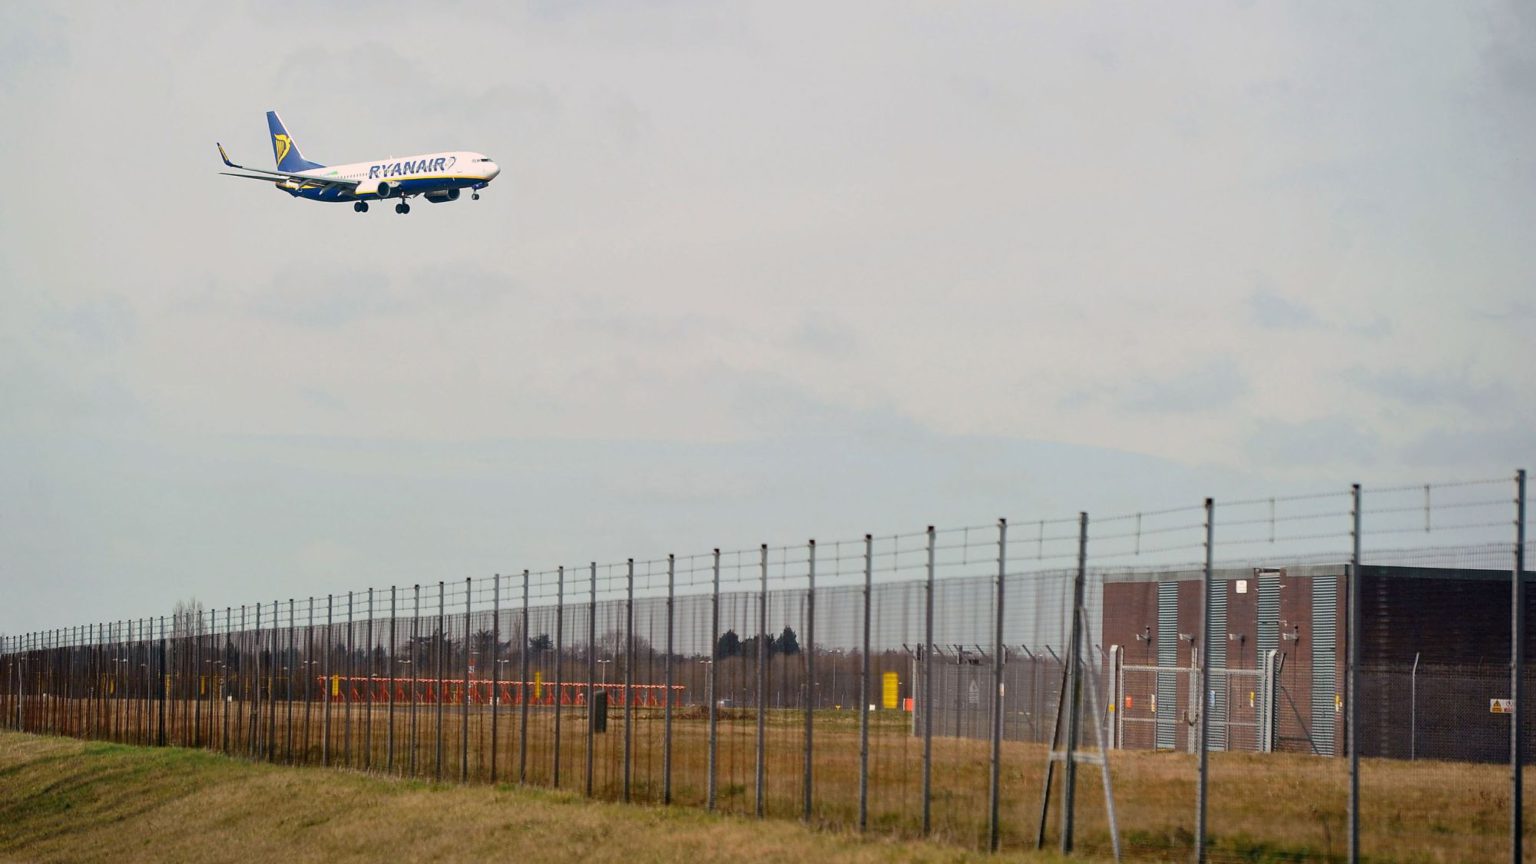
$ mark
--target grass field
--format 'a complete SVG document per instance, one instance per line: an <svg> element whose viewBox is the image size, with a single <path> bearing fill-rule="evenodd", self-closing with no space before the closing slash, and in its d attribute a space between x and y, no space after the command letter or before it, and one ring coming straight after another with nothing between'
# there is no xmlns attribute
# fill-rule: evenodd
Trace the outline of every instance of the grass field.
<svg viewBox="0 0 1536 864"><path fill-rule="evenodd" d="M808 829L792 822L711 815L690 807L639 807L586 801L574 794L500 786L442 786L346 771L307 770L251 763L200 751L149 748L0 732L0 862L248 862L479 861L516 860L641 864L682 861L783 862L912 862L1057 861L1057 857L1014 854L991 857L945 845Z"/></svg>
<svg viewBox="0 0 1536 864"><path fill-rule="evenodd" d="M704 799L706 724L686 714L674 725L674 803L669 810L570 807L567 793L471 786L443 791L416 781L357 773L259 766L214 754L175 748L156 750L5 734L0 819L0 854L15 854L22 841L46 852L61 834L91 833L99 820L138 822L133 783L151 783L145 797L198 814L204 831L217 832L224 821L248 831L273 818L274 843L309 843L309 835L292 829L311 819L363 821L360 809L371 797L381 800L382 837L369 861L409 840L392 822L430 832L447 831L483 806L491 827L464 828L494 834L495 801L567 819L574 811L611 828L584 827L583 833L641 832L656 819L679 821L658 833L726 831L699 811ZM1347 762L1295 754L1211 754L1210 842L1213 860L1276 861L1341 859L1346 849ZM1368 860L1430 862L1507 860L1508 776L1505 766L1367 760L1362 771L1362 849ZM1195 779L1194 757L1186 754L1120 751L1112 759L1119 826L1130 860L1187 860L1192 843ZM987 818L987 742L939 737L934 744L934 838L953 853L914 845L935 860L984 847ZM870 833L909 840L920 832L920 747L898 715L887 715L871 729ZM817 716L813 821L828 842L856 824L858 776L857 712ZM724 820L752 837L789 830L801 811L803 741L799 715L770 713L765 802L769 823ZM1045 759L1041 745L1010 741L1003 744L1003 848L1013 851L1032 847ZM745 713L721 722L720 809L739 817L754 811L755 722ZM632 797L639 802L659 801L660 723L649 713L635 725ZM1087 767L1080 773L1079 848L1092 855L1107 856L1109 845L1097 768ZM595 741L594 794L615 799L621 791L622 735L613 727ZM54 791L29 804L16 797L14 778L36 775L32 788L121 798L125 809L87 817ZM571 717L562 752L561 786L576 793L584 788L585 730L580 716ZM552 782L549 717L530 723L529 782L542 787ZM445 779L458 779L458 716L445 717ZM231 796L235 778L261 788L288 789L275 802ZM501 780L514 779L513 736L504 728ZM50 808L74 825L53 830L28 808ZM470 778L485 780L482 743L470 747ZM188 816L162 817L158 806L141 817L182 830ZM21 860L81 860L90 850L50 857L31 848ZM419 747L417 769L429 775L436 748ZM380 770L382 728L371 736L374 771ZM367 833L360 825L349 836L362 844ZM121 788L103 788L114 778L126 778ZM349 753L360 768L358 746ZM424 822L410 822L419 807ZM11 829L12 813L24 817Z"/></svg>

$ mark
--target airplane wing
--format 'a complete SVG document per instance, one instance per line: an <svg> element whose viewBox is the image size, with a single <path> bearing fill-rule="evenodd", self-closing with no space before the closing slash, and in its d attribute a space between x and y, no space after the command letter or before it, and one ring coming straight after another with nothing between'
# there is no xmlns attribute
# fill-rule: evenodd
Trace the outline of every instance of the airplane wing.
<svg viewBox="0 0 1536 864"><path fill-rule="evenodd" d="M235 174L228 172L219 172L223 175L241 177L248 179L261 179L273 182L288 180L310 185L338 187L349 190L356 188L360 181L333 177L316 177L307 175L250 168L233 163L220 143L218 147L221 158L226 166L251 173L245 174Z"/></svg>

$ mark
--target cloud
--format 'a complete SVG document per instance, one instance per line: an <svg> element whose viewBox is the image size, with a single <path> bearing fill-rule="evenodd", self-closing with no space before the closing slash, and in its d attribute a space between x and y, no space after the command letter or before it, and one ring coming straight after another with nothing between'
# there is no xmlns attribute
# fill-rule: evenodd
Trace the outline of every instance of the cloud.
<svg viewBox="0 0 1536 864"><path fill-rule="evenodd" d="M114 294L92 302L85 302L78 304L68 312L63 321L64 325L84 342L98 348L111 349L121 347L131 341L135 333L137 318L135 311L121 295Z"/></svg>
<svg viewBox="0 0 1536 864"><path fill-rule="evenodd" d="M61 80L58 72L72 62L72 52L66 36L70 24L64 17L40 4L8 3L0 6L0 93L20 92L24 86L29 93L41 87L50 89Z"/></svg>
<svg viewBox="0 0 1536 864"><path fill-rule="evenodd" d="M1224 358L1163 379L1141 379L1123 391L1119 403L1125 410L1143 413L1185 413L1209 411L1229 407L1249 391L1249 384L1237 367L1234 358Z"/></svg>
<svg viewBox="0 0 1536 864"><path fill-rule="evenodd" d="M1536 455L1536 423L1506 424L1494 418L1494 423L1486 425L1473 422L1434 429L1416 439L1403 448L1401 459L1418 465L1452 467L1468 470L1487 470L1487 466L1498 463L1512 468L1531 464Z"/></svg>
<svg viewBox="0 0 1536 864"><path fill-rule="evenodd" d="M1536 320L1536 304L1521 300L1516 300L1507 303L1501 308L1493 310L1476 310L1472 313L1474 317L1482 321L1519 326L1524 326L1531 322Z"/></svg>
<svg viewBox="0 0 1536 864"><path fill-rule="evenodd" d="M1530 4L1476 9L1426 2L1398 17L1343 15L1326 6L1218 6L1193 14L1155 6L935 5L909 7L545 2L418 14L398 0L311 6L282 0L201 7L0 3L0 165L78 164L155 179L143 192L114 194L100 172L17 172L0 213L0 429L35 436L46 459L0 459L50 488L71 477L56 523L0 522L0 549L23 539L34 553L7 562L18 579L92 570L154 596L170 572L225 579L220 562L240 559L253 575L293 565L314 524L376 507L338 540L421 573L586 553L613 526L642 525L616 552L671 547L706 519L700 542L871 520L896 501L926 520L1020 512L1007 502L1049 486L1074 513L1079 488L1119 495L1152 474L1120 451L1163 461L1129 506L1159 507L1199 465L1256 466L1264 493L1300 474L1330 482L1364 467L1397 477L1446 460L1475 473L1507 467L1536 401L1530 335L1536 267L1520 227L1532 224L1532 129ZM479 201L362 216L219 176L212 140L254 165L271 164L262 110L281 108L311 158L327 161L465 147L496 156L505 172ZM268 453L247 473L225 463L229 436L267 433L347 439L335 452ZM408 480L350 486L335 467L371 441L414 440L378 461ZM530 473L471 463L465 440L522 435L558 444L506 448ZM594 497L593 462L615 492L642 473L689 506L653 512L643 494ZM176 452L96 460L100 436L127 431ZM207 508L280 477L270 508ZM40 593L0 612L20 621L64 605ZM1074 441L1081 453L981 444L979 439ZM738 507L743 475L776 494ZM595 437L622 440L603 456L581 446Z"/></svg>
<svg viewBox="0 0 1536 864"><path fill-rule="evenodd" d="M287 267L264 289L246 294L240 304L242 312L262 319L313 328L339 328L369 320L415 316L431 313L458 316L476 314L493 309L516 290L510 278L490 272L460 269L449 273L429 276L421 272L401 280L377 271L335 267Z"/></svg>
<svg viewBox="0 0 1536 864"><path fill-rule="evenodd" d="M1251 318L1255 324L1264 329L1285 330L1313 329L1321 326L1322 322L1310 308L1298 301L1290 299L1270 290L1261 288L1254 291L1247 300Z"/></svg>
<svg viewBox="0 0 1536 864"><path fill-rule="evenodd" d="M828 313L818 312L805 315L790 337L789 343L792 347L827 357L845 357L855 353L859 345L857 334L845 321Z"/></svg>
<svg viewBox="0 0 1536 864"><path fill-rule="evenodd" d="M1286 466L1371 466L1377 463L1380 453L1380 438L1350 417L1337 416L1292 423L1272 420L1263 422L1247 439L1247 451L1258 464Z"/></svg>
<svg viewBox="0 0 1536 864"><path fill-rule="evenodd" d="M1367 393L1414 407L1452 407L1489 415L1505 414L1512 398L1506 385L1498 382L1482 384L1473 381L1466 369L1456 373L1432 371L1419 374L1398 370L1376 372L1355 368L1342 373L1344 379Z"/></svg>

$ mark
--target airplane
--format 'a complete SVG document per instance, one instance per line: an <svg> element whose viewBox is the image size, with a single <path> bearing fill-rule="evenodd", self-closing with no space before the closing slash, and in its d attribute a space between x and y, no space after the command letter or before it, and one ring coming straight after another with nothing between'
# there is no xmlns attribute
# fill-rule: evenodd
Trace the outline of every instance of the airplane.
<svg viewBox="0 0 1536 864"><path fill-rule="evenodd" d="M368 212L370 201L397 198L395 211L400 214L410 213L409 198L422 195L432 204L459 200L462 188L471 190L471 199L479 200L479 194L500 172L499 166L485 154L466 151L448 151L408 157L329 166L307 160L275 111L266 114L272 139L277 171L255 169L233 163L220 142L217 147L225 166L249 173L220 172L221 175L268 181L294 197L327 202L352 202L355 212Z"/></svg>

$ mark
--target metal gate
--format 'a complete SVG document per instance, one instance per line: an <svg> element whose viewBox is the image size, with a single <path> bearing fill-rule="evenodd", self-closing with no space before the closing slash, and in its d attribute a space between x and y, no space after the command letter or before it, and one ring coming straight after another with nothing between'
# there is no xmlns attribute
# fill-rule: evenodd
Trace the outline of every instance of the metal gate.
<svg viewBox="0 0 1536 864"><path fill-rule="evenodd" d="M1273 734L1264 732L1272 723L1273 712L1267 710L1264 670L1211 669L1210 674L1211 690L1200 700L1200 670L1196 667L1179 667L1119 665L1112 678L1114 746L1133 749L1184 749L1193 753L1198 745L1196 730L1202 700L1210 715L1210 750L1263 751Z"/></svg>

